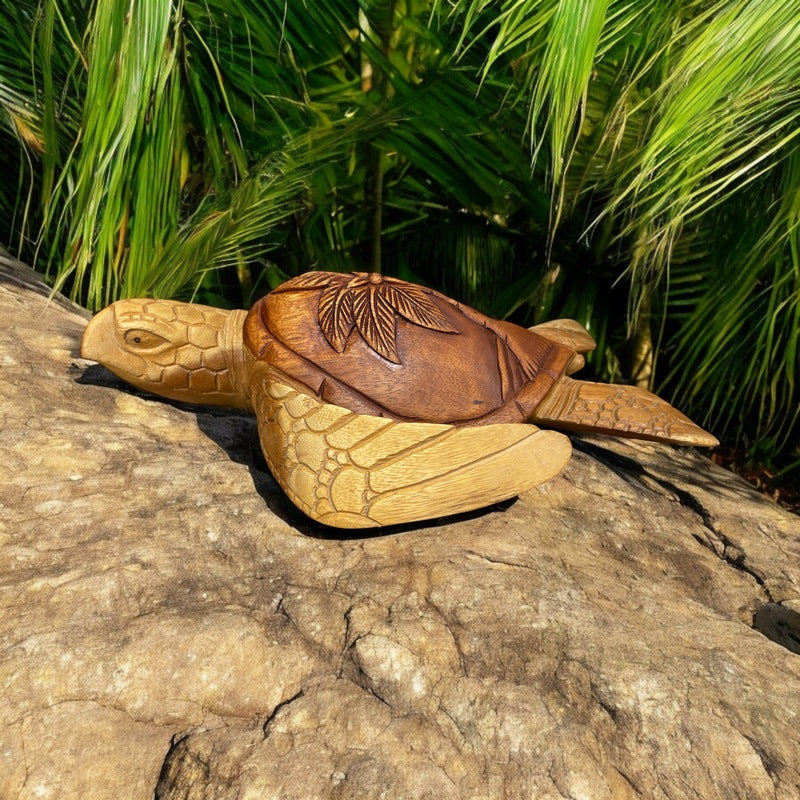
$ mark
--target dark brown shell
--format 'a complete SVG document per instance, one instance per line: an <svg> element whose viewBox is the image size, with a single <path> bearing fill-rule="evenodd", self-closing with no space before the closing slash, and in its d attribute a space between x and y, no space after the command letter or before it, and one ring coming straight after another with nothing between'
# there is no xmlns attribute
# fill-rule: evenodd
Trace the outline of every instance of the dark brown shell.
<svg viewBox="0 0 800 800"><path fill-rule="evenodd" d="M244 325L244 342L257 359L267 361L327 401L359 412L386 416L400 420L472 424L525 420L563 373L576 351L516 325L491 319L432 290L379 274L311 272L286 282L257 302L250 311Z"/></svg>

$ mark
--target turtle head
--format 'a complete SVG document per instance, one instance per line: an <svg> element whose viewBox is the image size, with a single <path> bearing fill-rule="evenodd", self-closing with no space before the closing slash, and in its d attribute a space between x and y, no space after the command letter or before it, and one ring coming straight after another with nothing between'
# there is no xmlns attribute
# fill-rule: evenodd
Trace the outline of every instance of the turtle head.
<svg viewBox="0 0 800 800"><path fill-rule="evenodd" d="M242 344L242 327L245 311L228 311L200 305L153 299L127 299L116 302L95 315L83 333L81 357L99 362L112 372L138 388L175 400L226 406L249 407L249 399L244 392L245 355Z"/></svg>

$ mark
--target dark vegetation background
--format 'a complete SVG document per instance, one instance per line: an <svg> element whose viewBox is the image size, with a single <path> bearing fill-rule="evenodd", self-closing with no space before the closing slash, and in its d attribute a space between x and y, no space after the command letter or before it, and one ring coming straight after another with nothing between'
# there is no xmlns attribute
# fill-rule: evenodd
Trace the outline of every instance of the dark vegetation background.
<svg viewBox="0 0 800 800"><path fill-rule="evenodd" d="M587 369L598 378L652 386L725 441L720 457L758 474L771 491L790 493L800 477L799 421L800 235L800 27L795 0L146 0L0 0L0 170L6 187L0 198L0 243L48 275L54 285L93 310L123 296L160 295L242 307L282 280L307 269L378 270L432 285L493 315L528 324L566 315L582 322L599 343Z"/></svg>

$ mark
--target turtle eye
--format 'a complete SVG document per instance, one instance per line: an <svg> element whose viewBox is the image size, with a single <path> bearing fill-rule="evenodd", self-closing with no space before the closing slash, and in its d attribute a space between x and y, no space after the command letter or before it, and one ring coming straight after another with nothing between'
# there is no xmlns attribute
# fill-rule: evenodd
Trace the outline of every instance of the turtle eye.
<svg viewBox="0 0 800 800"><path fill-rule="evenodd" d="M161 336L150 331L142 329L131 329L125 332L124 337L125 343L132 348L138 350L149 350L161 346L169 341Z"/></svg>

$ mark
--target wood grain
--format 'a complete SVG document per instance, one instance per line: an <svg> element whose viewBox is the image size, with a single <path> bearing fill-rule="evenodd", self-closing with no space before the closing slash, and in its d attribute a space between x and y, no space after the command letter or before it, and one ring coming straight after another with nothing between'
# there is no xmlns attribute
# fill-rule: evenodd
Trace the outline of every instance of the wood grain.
<svg viewBox="0 0 800 800"><path fill-rule="evenodd" d="M634 386L597 383L562 377L542 403L538 405L531 417L531 421L572 431L604 433L676 444L699 446L715 446L717 440L665 401L647 390Z"/></svg>
<svg viewBox="0 0 800 800"><path fill-rule="evenodd" d="M533 423L566 430L596 432L688 445L714 446L716 440L659 397L636 387L583 382L566 377L583 364L583 353L595 348L590 334L574 320L556 320L528 329L489 317L428 288L378 274L311 272L290 280L258 301L249 312L220 310L192 304L155 300L122 300L97 315L84 333L83 352L140 388L180 400L252 408L257 413L260 439L270 469L292 501L312 518L337 527L367 527L409 522L470 510L511 497L556 475L570 458L570 441L560 433L539 430Z"/></svg>
<svg viewBox="0 0 800 800"><path fill-rule="evenodd" d="M254 393L261 443L270 470L294 504L313 519L338 528L365 528L416 521L475 509L512 497L559 474L570 458L571 446L568 437L527 424L499 424L465 428L435 423L408 423L357 413L321 401L301 385L267 365L258 365Z"/></svg>
<svg viewBox="0 0 800 800"><path fill-rule="evenodd" d="M381 275L328 273L311 273L289 281L253 305L244 326L244 343L254 357L301 381L310 391L327 401L357 411L409 422L419 421L465 425L523 421L567 367L575 353L555 340L506 322L494 320L432 290Z"/></svg>

